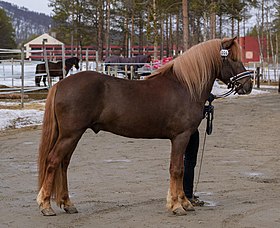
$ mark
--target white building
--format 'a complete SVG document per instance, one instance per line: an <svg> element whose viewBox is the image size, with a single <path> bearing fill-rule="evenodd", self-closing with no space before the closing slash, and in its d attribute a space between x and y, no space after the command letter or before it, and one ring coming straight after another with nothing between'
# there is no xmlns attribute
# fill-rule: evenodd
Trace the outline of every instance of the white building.
<svg viewBox="0 0 280 228"><path fill-rule="evenodd" d="M25 48L27 52L26 53L26 58L32 59L35 60L43 60L43 42L44 40L45 44L47 50L50 55L54 54L56 52L56 48L57 49L61 50L61 45L62 47L63 43L55 38L46 33L45 33L30 41L24 45Z"/></svg>

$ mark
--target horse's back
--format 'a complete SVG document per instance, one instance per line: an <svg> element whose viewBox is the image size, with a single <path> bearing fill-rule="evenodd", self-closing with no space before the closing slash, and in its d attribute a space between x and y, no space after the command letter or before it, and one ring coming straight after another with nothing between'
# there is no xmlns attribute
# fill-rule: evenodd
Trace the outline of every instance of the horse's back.
<svg viewBox="0 0 280 228"><path fill-rule="evenodd" d="M104 62L107 63L119 63L119 62L122 57L114 55L112 55L110 56L105 58Z"/></svg>
<svg viewBox="0 0 280 228"><path fill-rule="evenodd" d="M121 79L101 74L97 72L88 72L84 71L68 77L58 83L57 84L57 89L55 103L56 116L61 127L67 129L67 132L71 132L73 129L83 131L88 128L92 129L96 132L103 130L111 131L115 133L121 134L119 131L109 130L113 128L113 124L117 129L115 122L121 115L130 114L128 113L123 113L124 108L123 105L129 103L129 96L127 96L125 91L129 80ZM108 127L108 122L112 127Z"/></svg>

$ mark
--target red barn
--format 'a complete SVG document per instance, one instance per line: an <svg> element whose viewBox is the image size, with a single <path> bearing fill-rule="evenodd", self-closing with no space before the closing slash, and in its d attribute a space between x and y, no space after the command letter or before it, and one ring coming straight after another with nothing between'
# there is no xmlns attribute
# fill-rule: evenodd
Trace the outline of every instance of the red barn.
<svg viewBox="0 0 280 228"><path fill-rule="evenodd" d="M245 37L240 37L239 39L239 43L241 47L242 51L242 61L243 63L256 62L260 62L260 49L258 39L257 37L247 36ZM264 50L263 53L265 59L266 57L266 39L263 39L262 44Z"/></svg>

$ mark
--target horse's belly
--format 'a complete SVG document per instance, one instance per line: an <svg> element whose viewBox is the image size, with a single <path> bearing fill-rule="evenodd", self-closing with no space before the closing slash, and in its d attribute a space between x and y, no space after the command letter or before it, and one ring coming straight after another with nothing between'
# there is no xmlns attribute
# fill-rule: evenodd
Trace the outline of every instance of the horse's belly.
<svg viewBox="0 0 280 228"><path fill-rule="evenodd" d="M138 114L131 112L133 113L128 113L121 115L111 119L107 119L106 121L102 121L102 124L99 125L101 131L102 130L111 132L115 134L127 137L136 138L170 138L178 132L182 132L184 128L184 123L180 121L172 122L172 120L170 125L169 119L165 117L162 113L156 112L151 112L143 114Z"/></svg>

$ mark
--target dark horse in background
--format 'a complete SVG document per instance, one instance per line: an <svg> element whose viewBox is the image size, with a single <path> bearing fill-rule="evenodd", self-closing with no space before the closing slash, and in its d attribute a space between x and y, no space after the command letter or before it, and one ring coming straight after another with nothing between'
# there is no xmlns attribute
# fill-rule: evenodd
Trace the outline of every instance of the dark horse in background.
<svg viewBox="0 0 280 228"><path fill-rule="evenodd" d="M39 172L38 176L39 190L37 202L43 215L49 216L56 215L51 206L51 197L69 214L79 212L69 198L67 175L67 170L73 153L81 137L88 128L97 133L102 130L126 137L153 139L151 138L167 139L171 140L170 173L170 183L167 198L167 208L174 214L183 215L194 208L185 196L183 189L183 157L191 135L196 131L204 116L204 106L209 96L215 80L219 79L239 94L246 94L251 92L252 88L251 72L247 72L241 61L240 47L235 39L218 39L210 40L192 47L180 56L161 67L145 80L126 80L92 71L85 71L72 75L57 83L50 89L46 103L38 161Z"/></svg>
<svg viewBox="0 0 280 228"><path fill-rule="evenodd" d="M139 55L132 57L128 58L114 55L107 57L104 62L105 64L105 71L108 72L108 66L112 66L112 67L116 66L121 70L125 70L125 65L128 67L128 71L130 71L130 67L133 66L133 69L134 73L137 72L138 68L140 68L146 63L150 63L151 61L151 56L149 55ZM112 72L115 69L111 69ZM119 65L117 64L122 63ZM125 64L126 62L128 64ZM141 64L136 64L139 63ZM132 64L129 64L130 63Z"/></svg>
<svg viewBox="0 0 280 228"><path fill-rule="evenodd" d="M62 67L63 69L63 65L62 61L57 61L59 62L48 62L48 65L50 77L59 77L59 80L63 79L63 72ZM76 57L72 57L65 60L65 76L67 75L70 69L72 69L72 68L74 65L76 69L79 69L79 59ZM36 66L36 74L46 74L44 75L43 76L43 80L44 86L47 86L46 81L47 76L46 72L46 68L45 63L41 63ZM36 75L35 78L35 82L36 86L40 86L42 75Z"/></svg>

